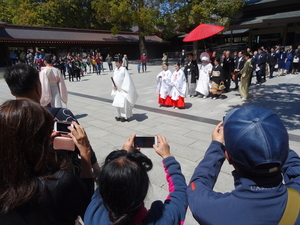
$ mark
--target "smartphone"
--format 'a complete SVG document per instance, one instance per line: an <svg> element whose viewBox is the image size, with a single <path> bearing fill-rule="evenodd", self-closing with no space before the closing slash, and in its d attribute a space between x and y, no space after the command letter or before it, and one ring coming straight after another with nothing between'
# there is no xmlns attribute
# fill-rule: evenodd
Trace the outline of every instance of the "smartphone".
<svg viewBox="0 0 300 225"><path fill-rule="evenodd" d="M55 121L54 126L54 131L55 131L65 134L71 133L71 131L67 128L71 126L72 127L74 127L72 123L70 122Z"/></svg>
<svg viewBox="0 0 300 225"><path fill-rule="evenodd" d="M144 148L153 148L154 143L156 146L157 144L157 136L136 136L134 140L134 145L135 147Z"/></svg>

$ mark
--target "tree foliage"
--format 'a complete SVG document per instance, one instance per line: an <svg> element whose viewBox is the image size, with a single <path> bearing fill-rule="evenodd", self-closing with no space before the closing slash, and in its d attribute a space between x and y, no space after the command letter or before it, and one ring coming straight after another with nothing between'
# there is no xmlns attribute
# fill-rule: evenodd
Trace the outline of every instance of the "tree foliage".
<svg viewBox="0 0 300 225"><path fill-rule="evenodd" d="M99 24L95 18L95 13L92 8L91 5L92 0L43 0L39 1L29 0L2 0L0 7L1 7L0 20L3 21L14 24L25 25L48 26L53 27L85 28L100 28ZM111 28L104 23L103 28Z"/></svg>
<svg viewBox="0 0 300 225"><path fill-rule="evenodd" d="M163 0L96 0L92 2L92 7L96 12L97 18L99 22L106 22L112 25L111 33L115 34L124 29L135 26L138 27L138 30L140 38L140 49L141 53L146 52L145 41L145 36L151 34L156 31L155 26L158 21L160 13L160 5Z"/></svg>
<svg viewBox="0 0 300 225"><path fill-rule="evenodd" d="M196 27L200 22L213 24L225 26L225 27L229 25L232 16L244 5L245 1L243 0L187 0L189 1L183 0L182 5L180 9L176 11L176 15L182 15L175 18L178 18L177 23L180 24L179 29L183 31L188 31Z"/></svg>

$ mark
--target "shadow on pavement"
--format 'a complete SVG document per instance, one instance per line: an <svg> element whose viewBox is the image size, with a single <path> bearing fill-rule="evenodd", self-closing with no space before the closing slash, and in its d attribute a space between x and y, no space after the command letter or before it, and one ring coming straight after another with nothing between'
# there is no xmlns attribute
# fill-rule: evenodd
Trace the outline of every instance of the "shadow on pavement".
<svg viewBox="0 0 300 225"><path fill-rule="evenodd" d="M78 114L80 115L75 115L75 118L78 119L88 116L88 114Z"/></svg>
<svg viewBox="0 0 300 225"><path fill-rule="evenodd" d="M148 117L146 114L147 113L143 113L141 114L133 114L133 117L132 118L139 122L141 122L149 118Z"/></svg>
<svg viewBox="0 0 300 225"><path fill-rule="evenodd" d="M264 85L259 86L255 86L250 89L250 98L242 103L237 105L231 105L229 106L231 109L249 105L259 106L276 112L282 120L288 130L293 130L300 129L300 94L299 96L300 88L300 84L295 84L284 83L282 84L264 86Z"/></svg>

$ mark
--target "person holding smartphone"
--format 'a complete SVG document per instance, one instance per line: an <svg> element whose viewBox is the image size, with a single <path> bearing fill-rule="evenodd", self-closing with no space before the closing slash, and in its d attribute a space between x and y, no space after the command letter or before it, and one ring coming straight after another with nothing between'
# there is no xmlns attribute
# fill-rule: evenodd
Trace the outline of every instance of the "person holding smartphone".
<svg viewBox="0 0 300 225"><path fill-rule="evenodd" d="M69 129L71 133L69 135L76 145L80 152L81 158L81 172L79 177L75 175L68 169L69 164L64 161L58 161L53 151L49 151L49 145L53 140L57 133L53 131L53 117L49 111L34 101L27 99L22 99L18 100L9 100L0 106L0 177L0 225L7 225L15 224L22 225L28 224L33 225L47 224L66 225L74 225L79 214L82 217L93 193L94 187L94 180L91 171L91 151L89 141L83 128L75 122L73 122L74 127Z"/></svg>
<svg viewBox="0 0 300 225"><path fill-rule="evenodd" d="M39 79L39 75L38 71L31 66L26 64L18 64L14 66L6 68L4 75L5 80L12 94L17 99L30 99L38 104L40 102L41 94L41 84ZM56 137L53 143L56 147L56 151L51 144L50 147L50 151L55 151L57 156L60 158L71 162L72 166L73 173L79 176L80 175L81 165L80 152L77 147L74 151L70 151L64 148L66 145L59 147L61 145L57 145L58 141L62 135L60 137ZM45 107L52 114L56 121L65 121L70 122L74 121L79 124L73 113L67 108L57 108L45 106ZM97 174L100 170L95 153L91 146L91 161L94 174ZM67 137L68 141L69 144L71 138ZM71 143L74 149L74 143Z"/></svg>
<svg viewBox="0 0 300 225"><path fill-rule="evenodd" d="M270 110L255 106L246 106L241 108L236 108L229 111L222 122L217 125L212 134L212 141L206 152L204 157L195 170L187 190L188 200L190 209L198 223L202 225L220 224L225 225L245 225L260 224L277 225L300 224L299 209L300 175L300 159L298 154L289 148L289 136L283 123L275 112ZM225 159L233 166L234 170L232 174L234 181L235 188L230 192L225 193L215 192L214 187L222 167Z"/></svg>
<svg viewBox="0 0 300 225"><path fill-rule="evenodd" d="M163 162L164 168L167 174L167 179L169 187L169 194L165 202L157 201L153 202L149 210L144 207L144 200L147 194L150 181L147 173L153 166L152 161L138 149L134 147L135 133L130 138L128 138L123 146L122 150L117 150L112 152L106 157L104 165L101 170L98 180L99 184L85 213L84 220L86 225L111 224L117 225L124 224L140 224L173 225L183 224L185 217L187 207L186 186L185 179L181 171L179 163L175 159L170 152L170 148L165 137L157 135L159 145L152 145L157 154L163 158Z"/></svg>

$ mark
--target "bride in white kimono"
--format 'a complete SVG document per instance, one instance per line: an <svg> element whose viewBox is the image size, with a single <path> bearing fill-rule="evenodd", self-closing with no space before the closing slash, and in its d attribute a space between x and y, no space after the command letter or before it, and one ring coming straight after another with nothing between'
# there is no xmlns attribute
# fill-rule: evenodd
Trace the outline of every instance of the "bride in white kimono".
<svg viewBox="0 0 300 225"><path fill-rule="evenodd" d="M133 116L132 109L133 111L133 107L137 100L138 96L135 86L131 77L125 67L122 66L122 60L121 56L116 56L115 59L115 64L116 66L113 77L113 86L114 86L112 91L111 94L114 99L112 105L116 107L116 111L117 115L115 119L122 122L129 121L129 118Z"/></svg>
<svg viewBox="0 0 300 225"><path fill-rule="evenodd" d="M210 74L212 70L212 65L210 62L210 57L208 53L204 52L200 55L200 57L202 62L199 66L199 80L197 86L196 91L203 95L203 98L207 98L210 92Z"/></svg>

